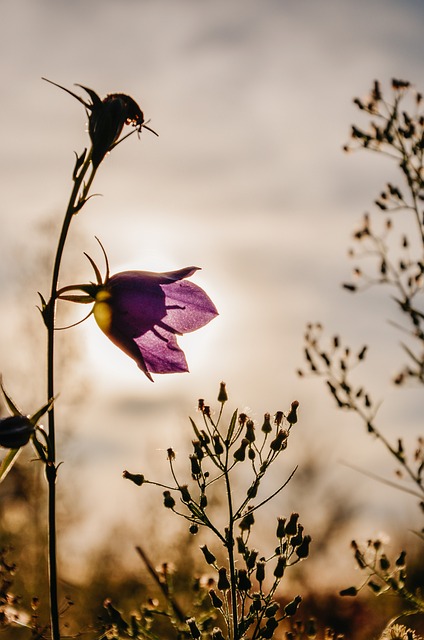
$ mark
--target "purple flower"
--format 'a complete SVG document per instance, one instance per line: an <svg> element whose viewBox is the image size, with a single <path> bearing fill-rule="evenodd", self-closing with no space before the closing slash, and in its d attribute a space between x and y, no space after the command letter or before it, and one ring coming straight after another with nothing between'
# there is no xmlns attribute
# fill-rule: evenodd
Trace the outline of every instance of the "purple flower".
<svg viewBox="0 0 424 640"><path fill-rule="evenodd" d="M94 315L97 323L102 330L118 347L135 360L139 368L152 380L150 373L168 373L189 371L183 351L177 345L176 336L191 332L204 326L218 314L213 303L203 290L193 283L184 280L196 272L197 267L188 267L177 271L162 273L135 271L122 272L107 278L105 283L98 288L95 296Z"/></svg>

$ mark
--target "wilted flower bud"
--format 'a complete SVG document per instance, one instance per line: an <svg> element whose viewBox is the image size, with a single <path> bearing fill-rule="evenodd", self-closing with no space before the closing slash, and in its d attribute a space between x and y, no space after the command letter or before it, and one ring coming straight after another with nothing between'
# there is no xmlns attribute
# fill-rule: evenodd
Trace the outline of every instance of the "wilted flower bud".
<svg viewBox="0 0 424 640"><path fill-rule="evenodd" d="M28 443L35 430L34 426L28 417L21 415L14 415L0 420L0 446L9 449L18 449Z"/></svg>
<svg viewBox="0 0 424 640"><path fill-rule="evenodd" d="M296 596L292 601L285 606L284 611L285 615L289 617L295 614L302 599L301 596Z"/></svg>
<svg viewBox="0 0 424 640"><path fill-rule="evenodd" d="M297 556L301 559L306 558L309 554L309 546L311 541L311 537L309 535L305 535L300 545L296 548L296 552Z"/></svg>
<svg viewBox="0 0 424 640"><path fill-rule="evenodd" d="M255 565L258 554L258 550L253 549L249 554L247 558L246 559L246 565L248 569L253 569Z"/></svg>
<svg viewBox="0 0 424 640"><path fill-rule="evenodd" d="M202 545L200 548L202 552L204 555L205 559L208 564L212 565L216 562L216 558L212 552L208 549L207 545Z"/></svg>
<svg viewBox="0 0 424 640"><path fill-rule="evenodd" d="M226 384L223 382L221 382L218 396L218 402L223 403L225 403L228 399L228 397L226 389Z"/></svg>
<svg viewBox="0 0 424 640"><path fill-rule="evenodd" d="M242 531L246 530L250 530L251 527L254 523L254 516L250 509L244 516L241 521L239 525L239 526Z"/></svg>
<svg viewBox="0 0 424 640"><path fill-rule="evenodd" d="M218 582L217 586L220 591L226 591L230 589L230 584L227 577L226 569L227 568L223 567L218 570L219 576Z"/></svg>
<svg viewBox="0 0 424 640"><path fill-rule="evenodd" d="M276 534L277 538L281 539L282 538L284 537L285 533L285 525L286 519L284 518L278 517L278 522Z"/></svg>
<svg viewBox="0 0 424 640"><path fill-rule="evenodd" d="M269 413L265 413L264 416L264 420L261 430L265 433L269 433L272 431L272 427L270 419L270 415Z"/></svg>
<svg viewBox="0 0 424 640"><path fill-rule="evenodd" d="M238 421L239 419L239 423L242 427L245 424L248 418L248 416L244 413L240 413L239 416Z"/></svg>
<svg viewBox="0 0 424 640"><path fill-rule="evenodd" d="M245 460L246 451L247 445L248 447L249 441L245 438L243 438L240 444L240 446L234 453L234 459L239 462L241 462Z"/></svg>
<svg viewBox="0 0 424 640"><path fill-rule="evenodd" d="M192 638L196 640L201 637L201 634L197 626L196 622L194 618L190 618L186 620L186 622L189 627Z"/></svg>
<svg viewBox="0 0 424 640"><path fill-rule="evenodd" d="M222 444L221 439L219 435L214 435L213 438L213 442L214 450L217 455L221 455L223 453L224 449Z"/></svg>
<svg viewBox="0 0 424 640"><path fill-rule="evenodd" d="M206 494L205 493L201 493L199 503L200 506L203 510L207 505L208 503Z"/></svg>
<svg viewBox="0 0 424 640"><path fill-rule="evenodd" d="M270 449L276 452L277 452L286 447L287 433L287 431L280 429L277 434L277 435L274 439L270 444Z"/></svg>
<svg viewBox="0 0 424 640"><path fill-rule="evenodd" d="M145 478L144 475L140 474L133 474L125 470L123 473L123 478L131 480L135 485L140 486L145 482Z"/></svg>
<svg viewBox="0 0 424 640"><path fill-rule="evenodd" d="M214 627L211 635L212 640L225 640L221 630L219 627Z"/></svg>
<svg viewBox="0 0 424 640"><path fill-rule="evenodd" d="M218 596L214 590L215 589L210 589L209 591L209 595L211 599L212 604L216 609L220 609L222 607L223 603L223 602L219 596Z"/></svg>
<svg viewBox="0 0 424 640"><path fill-rule="evenodd" d="M274 617L277 612L279 608L279 606L277 602L272 602L272 603L268 605L265 611L265 616L268 617Z"/></svg>
<svg viewBox="0 0 424 640"><path fill-rule="evenodd" d="M292 536L296 534L297 532L297 525L299 517L299 513L292 513L286 525L285 529L285 533L288 535Z"/></svg>
<svg viewBox="0 0 424 640"><path fill-rule="evenodd" d="M274 571L274 576L277 578L281 578L283 577L286 566L286 558L283 556L279 556L276 567Z"/></svg>
<svg viewBox="0 0 424 640"><path fill-rule="evenodd" d="M263 561L259 561L256 566L256 580L260 583L264 581L265 577L265 562Z"/></svg>
<svg viewBox="0 0 424 640"><path fill-rule="evenodd" d="M290 425L292 425L296 423L298 419L297 414L297 410L299 405L299 401L294 401L291 403L291 407L290 411L287 416L287 421L288 421Z"/></svg>
<svg viewBox="0 0 424 640"><path fill-rule="evenodd" d="M238 587L240 591L248 592L251 587L251 582L247 574L247 571L243 569L239 569L237 575L238 583Z"/></svg>
<svg viewBox="0 0 424 640"><path fill-rule="evenodd" d="M274 421L277 426L280 426L282 422L284 415L282 411L277 411L274 417Z"/></svg>
<svg viewBox="0 0 424 640"><path fill-rule="evenodd" d="M164 500L164 507L172 509L175 505L175 501L170 492L170 491L167 490L163 492Z"/></svg>
<svg viewBox="0 0 424 640"><path fill-rule="evenodd" d="M195 478L201 475L201 468L199 463L199 459L194 455L190 455L191 469L192 476Z"/></svg>
<svg viewBox="0 0 424 640"><path fill-rule="evenodd" d="M191 496L189 492L188 487L187 485L182 485L178 487L181 493L181 499L187 503L192 501Z"/></svg>
<svg viewBox="0 0 424 640"><path fill-rule="evenodd" d="M246 430L245 437L248 441L249 443L253 443L255 440L254 423L252 420L248 420L246 424Z"/></svg>
<svg viewBox="0 0 424 640"><path fill-rule="evenodd" d="M192 442L193 446L196 457L200 460L202 460L204 456L204 452L201 446L201 444L199 440L195 440L193 441Z"/></svg>

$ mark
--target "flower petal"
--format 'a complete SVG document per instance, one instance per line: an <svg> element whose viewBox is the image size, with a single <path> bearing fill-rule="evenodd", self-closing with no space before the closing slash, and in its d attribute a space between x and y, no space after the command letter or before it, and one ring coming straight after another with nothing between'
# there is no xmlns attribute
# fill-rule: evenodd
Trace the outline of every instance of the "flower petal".
<svg viewBox="0 0 424 640"><path fill-rule="evenodd" d="M182 334L196 330L210 322L218 313L213 303L204 291L194 283L185 281L179 281L166 285L161 285L162 290L165 292L165 301L166 315L164 322L178 333Z"/></svg>
<svg viewBox="0 0 424 640"><path fill-rule="evenodd" d="M184 353L179 347L174 334L163 328L156 328L134 339L134 342L139 349L144 363L148 371L155 373L169 373L188 372L188 367Z"/></svg>

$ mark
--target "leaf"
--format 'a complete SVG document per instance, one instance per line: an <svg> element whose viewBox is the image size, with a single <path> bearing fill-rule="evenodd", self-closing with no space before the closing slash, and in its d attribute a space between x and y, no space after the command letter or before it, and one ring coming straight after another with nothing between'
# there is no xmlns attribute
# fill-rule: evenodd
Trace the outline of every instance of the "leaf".
<svg viewBox="0 0 424 640"><path fill-rule="evenodd" d="M4 480L10 470L15 462L22 448L14 449L9 450L6 456L2 461L0 465L0 484Z"/></svg>
<svg viewBox="0 0 424 640"><path fill-rule="evenodd" d="M238 410L235 410L231 418L231 419L226 440L227 444L230 444L234 431L236 424L238 414Z"/></svg>

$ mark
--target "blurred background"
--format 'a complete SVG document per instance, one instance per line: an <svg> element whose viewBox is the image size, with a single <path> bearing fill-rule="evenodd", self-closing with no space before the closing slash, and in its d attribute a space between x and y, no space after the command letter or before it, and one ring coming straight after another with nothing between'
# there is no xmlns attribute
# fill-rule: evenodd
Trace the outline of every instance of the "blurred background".
<svg viewBox="0 0 424 640"><path fill-rule="evenodd" d="M69 88L79 82L100 94L126 92L139 103L158 138L146 131L119 146L103 163L92 190L97 194L74 221L61 281L65 285L93 278L84 250L102 265L96 234L108 252L112 272L133 269L164 271L194 264L203 269L193 278L215 301L221 315L203 330L179 339L190 366L190 375L156 376L153 384L100 332L92 319L58 336L59 451L64 530L60 540L62 575L70 581L82 580L95 548L112 548L123 571L134 564L133 547L143 539L155 557L168 560L175 543L168 514L162 515L160 494L152 488L139 489L122 479L123 468L167 481L166 447L171 446L183 456L191 442L188 414L195 418L198 397L214 404L221 379L227 382L230 409L240 408L259 421L265 411L288 410L293 399L300 401L299 421L279 473L283 481L298 463L301 471L271 506L273 516L299 511L306 530L319 540L325 530L332 547L312 560L323 570L313 572L319 588L347 587L344 572L354 567L348 547L352 537L368 538L383 530L396 538L399 521L419 528L415 500L392 491L343 465L344 461L391 477L393 463L353 417L337 412L318 381L302 381L295 373L302 364L305 323L320 320L329 331L343 334L352 345L374 344L363 379L382 400L380 424L389 438L401 434L412 444L421 427L422 407L419 390L393 390L390 379L403 361L397 332L386 321L395 313L388 295L374 291L354 298L339 287L352 271L347 252L353 229L395 170L389 162L370 154L343 154L342 147L349 139L351 123L362 123L352 97L366 95L377 77L389 91L391 77L407 79L423 90L424 5L418 0L260 0L36 0L1 0L0 222L0 368L6 388L28 414L45 402L45 335L37 309L37 291L48 294L51 265L71 185L74 156L88 144L85 112L75 99L41 80L42 75ZM65 311L66 321L79 319L79 308ZM17 511L7 526L23 528Z"/></svg>

